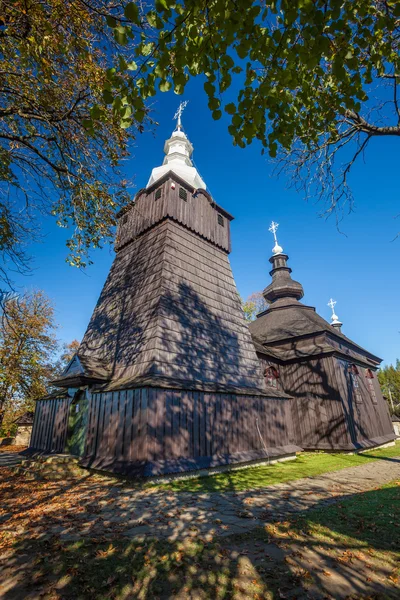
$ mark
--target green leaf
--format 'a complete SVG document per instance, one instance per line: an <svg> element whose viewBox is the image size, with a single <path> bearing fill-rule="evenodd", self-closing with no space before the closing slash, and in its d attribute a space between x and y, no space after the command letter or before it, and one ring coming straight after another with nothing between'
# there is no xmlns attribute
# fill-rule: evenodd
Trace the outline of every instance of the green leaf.
<svg viewBox="0 0 400 600"><path fill-rule="evenodd" d="M117 24L117 22L115 18L107 14L106 21L110 28L115 28Z"/></svg>
<svg viewBox="0 0 400 600"><path fill-rule="evenodd" d="M140 24L139 14L139 10L137 6L134 2L130 2L125 6L124 13L127 19L136 24Z"/></svg>
<svg viewBox="0 0 400 600"><path fill-rule="evenodd" d="M207 81L207 82L204 83L204 89L209 97L215 96L214 95L216 89L215 86L211 83Z"/></svg>
<svg viewBox="0 0 400 600"><path fill-rule="evenodd" d="M212 116L214 120L219 120L221 118L222 114L221 110L215 110L212 112Z"/></svg>
<svg viewBox="0 0 400 600"><path fill-rule="evenodd" d="M108 90L104 90L102 95L104 100L106 104L112 104L114 98L112 93Z"/></svg>
<svg viewBox="0 0 400 600"><path fill-rule="evenodd" d="M233 115L236 111L236 108L234 103L230 103L225 106L225 111L229 114Z"/></svg>
<svg viewBox="0 0 400 600"><path fill-rule="evenodd" d="M171 82L166 80L167 81L164 81L160 82L159 87L160 91L163 92L167 92L171 89L172 85Z"/></svg>

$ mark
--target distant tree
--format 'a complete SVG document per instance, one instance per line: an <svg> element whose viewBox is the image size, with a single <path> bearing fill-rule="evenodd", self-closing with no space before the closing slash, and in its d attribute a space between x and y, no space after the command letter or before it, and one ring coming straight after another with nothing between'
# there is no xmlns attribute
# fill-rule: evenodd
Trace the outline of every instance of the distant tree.
<svg viewBox="0 0 400 600"><path fill-rule="evenodd" d="M63 344L62 351L60 358L64 367L65 368L79 349L80 343L77 339L75 339L71 341L73 342Z"/></svg>
<svg viewBox="0 0 400 600"><path fill-rule="evenodd" d="M378 379L383 393L388 400L389 408L391 413L394 413L400 416L400 360L396 359L396 366L388 365L380 369L378 373Z"/></svg>
<svg viewBox="0 0 400 600"><path fill-rule="evenodd" d="M268 304L262 294L262 292L254 292L248 297L246 301L242 300L242 308L245 316L245 320L248 322L255 321L257 314L267 309L268 308Z"/></svg>
<svg viewBox="0 0 400 600"><path fill-rule="evenodd" d="M78 350L81 343L75 339L68 343L64 343L62 346L61 353L57 361L55 362L53 370L54 372L54 378L60 376L71 360Z"/></svg>
<svg viewBox="0 0 400 600"><path fill-rule="evenodd" d="M126 48L122 34L108 26L107 22L115 23L113 15L125 24L133 23L128 18L136 9L134 4L125 16L126 1L92 0L0 0L0 278L9 283L10 265L24 272L30 268L24 246L35 238L41 213L53 214L60 227L72 226L73 234L67 245L70 251L69 262L77 266L85 266L89 249L111 238L117 209L128 201L127 184L118 171L118 165L127 155L127 144L137 131L142 131L146 112L139 90L131 75L136 68L131 59L132 51Z"/></svg>
<svg viewBox="0 0 400 600"><path fill-rule="evenodd" d="M54 309L50 301L43 292L39 291L19 297L10 297L5 299L0 317L0 428L7 410L12 414L21 409L33 409L34 401L45 394L47 385L53 374L53 364L57 343L55 335Z"/></svg>

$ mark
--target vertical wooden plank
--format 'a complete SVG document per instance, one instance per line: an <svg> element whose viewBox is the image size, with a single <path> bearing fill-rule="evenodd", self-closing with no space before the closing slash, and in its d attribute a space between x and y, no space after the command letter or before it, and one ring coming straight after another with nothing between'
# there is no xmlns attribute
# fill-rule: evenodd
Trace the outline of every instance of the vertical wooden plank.
<svg viewBox="0 0 400 600"><path fill-rule="evenodd" d="M39 424L39 411L40 401L37 401L35 404L34 420L33 421L32 433L30 443L30 447L35 448L36 448L36 443L37 435Z"/></svg>
<svg viewBox="0 0 400 600"><path fill-rule="evenodd" d="M124 460L124 448L125 434L126 412L126 391L124 390L119 392L118 418L117 421L116 444L115 447L116 450L115 455L117 461L120 462Z"/></svg>
<svg viewBox="0 0 400 600"><path fill-rule="evenodd" d="M177 458L181 456L182 448L182 443L180 425L180 393L176 391L172 391L172 436L173 444L172 455Z"/></svg>
<svg viewBox="0 0 400 600"><path fill-rule="evenodd" d="M133 412L130 447L131 445L131 461L135 462L139 460L141 446L140 448L140 390L135 388L133 396Z"/></svg>
<svg viewBox="0 0 400 600"><path fill-rule="evenodd" d="M156 398L156 423L155 446L155 453L154 451L155 460L162 460L164 456L165 440L164 432L165 416L165 394L163 389L158 388L155 390Z"/></svg>
<svg viewBox="0 0 400 600"><path fill-rule="evenodd" d="M133 399L134 391L129 389L126 393L126 418L124 438L124 460L129 462L133 460L131 455L132 443L132 435L133 413L134 408L133 403Z"/></svg>
<svg viewBox="0 0 400 600"><path fill-rule="evenodd" d="M147 449L148 437L148 388L141 389L140 400L140 460L143 461L148 459Z"/></svg>
<svg viewBox="0 0 400 600"><path fill-rule="evenodd" d="M193 392L193 457L197 458L200 456L199 441L199 392Z"/></svg>

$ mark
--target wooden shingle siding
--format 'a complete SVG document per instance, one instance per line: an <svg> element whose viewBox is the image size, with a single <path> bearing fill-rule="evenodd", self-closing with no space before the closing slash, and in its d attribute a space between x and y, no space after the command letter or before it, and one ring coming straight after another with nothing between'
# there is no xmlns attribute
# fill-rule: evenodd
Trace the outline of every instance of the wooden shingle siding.
<svg viewBox="0 0 400 600"><path fill-rule="evenodd" d="M246 396L230 394L210 394L194 391L167 390L160 388L143 388L103 394L92 394L89 428L97 427L95 447L88 445L83 464L97 468L133 475L147 476L265 458L267 454L263 448L264 442L272 458L292 453L300 449L294 446L292 429L287 427L290 417L290 400L255 396ZM102 408L97 396L101 396L106 404L105 414L109 415L108 419L101 419ZM263 442L261 442L256 425L257 418Z"/></svg>
<svg viewBox="0 0 400 600"><path fill-rule="evenodd" d="M229 221L224 219L226 226L222 228L218 221L218 213L205 194L199 190L195 196L192 189L187 187L187 198L185 202L180 195L180 189L186 189L177 183L174 190L171 186L173 179L169 178L156 189L163 189L161 198L156 199L155 188L148 193L144 192L137 196L134 204L125 214L126 222L120 219L118 227L115 247L117 251L156 224L167 217L179 223L225 251L230 252L230 240Z"/></svg>
<svg viewBox="0 0 400 600"><path fill-rule="evenodd" d="M80 354L111 363L112 380L133 383L139 377L161 377L184 381L187 388L187 381L210 383L221 386L221 390L243 388L262 390L263 386L259 363L243 314L228 258L227 253L170 220L161 222L137 238L118 253L80 347Z"/></svg>

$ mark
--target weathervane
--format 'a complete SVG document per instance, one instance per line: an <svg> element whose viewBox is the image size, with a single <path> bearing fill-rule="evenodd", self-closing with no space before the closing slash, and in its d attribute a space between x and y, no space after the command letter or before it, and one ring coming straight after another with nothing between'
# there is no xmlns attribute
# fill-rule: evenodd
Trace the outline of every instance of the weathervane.
<svg viewBox="0 0 400 600"><path fill-rule="evenodd" d="M334 308L337 302L331 298L329 302L328 301L328 306L330 307L332 311L331 320L331 325L335 325L340 326L341 324L339 320L337 314L336 316Z"/></svg>
<svg viewBox="0 0 400 600"><path fill-rule="evenodd" d="M188 103L187 99L186 101L181 102L173 118L176 119L177 119L177 129L180 130L181 128L181 116L184 110Z"/></svg>
<svg viewBox="0 0 400 600"><path fill-rule="evenodd" d="M283 250L281 246L279 246L277 239L276 232L279 226L279 224L272 221L271 226L270 224L269 230L273 235L274 237L275 245L272 251L274 255L280 254L284 251Z"/></svg>

